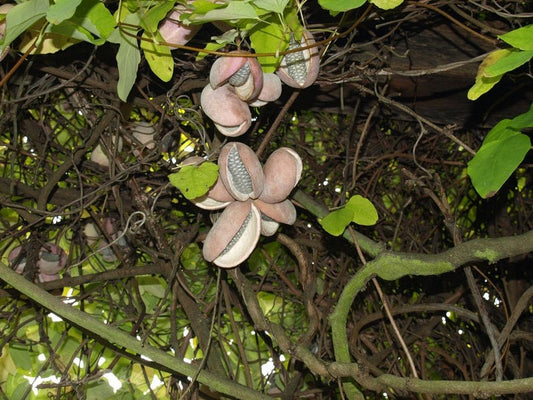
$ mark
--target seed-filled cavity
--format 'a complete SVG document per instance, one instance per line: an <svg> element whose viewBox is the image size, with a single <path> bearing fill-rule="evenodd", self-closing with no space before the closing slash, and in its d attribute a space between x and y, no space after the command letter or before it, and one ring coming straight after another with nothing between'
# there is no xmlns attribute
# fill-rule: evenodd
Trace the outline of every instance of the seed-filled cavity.
<svg viewBox="0 0 533 400"><path fill-rule="evenodd" d="M290 53L285 55L285 61L287 68L288 73L298 84L303 85L305 82L307 75L307 67L305 58L304 51L300 51L298 52ZM294 36L291 36L289 44L289 50L293 50L302 47L294 38Z"/></svg>
<svg viewBox="0 0 533 400"><path fill-rule="evenodd" d="M232 248L238 241L240 239L252 217L252 212L251 210L249 214L248 214L240 228L230 241L223 251L220 255L224 255L229 252Z"/></svg>
<svg viewBox="0 0 533 400"><path fill-rule="evenodd" d="M60 254L55 254L47 252L41 252L40 257L42 259L49 262L56 262L60 261Z"/></svg>
<svg viewBox="0 0 533 400"><path fill-rule="evenodd" d="M232 179L232 184L237 192L245 194L253 193L253 186L251 178L244 164L241 159L238 151L236 147L234 147L229 151L228 160L228 169Z"/></svg>
<svg viewBox="0 0 533 400"><path fill-rule="evenodd" d="M251 71L249 62L246 62L240 69L229 78L228 82L233 86L240 86L244 85L247 80L249 76Z"/></svg>
<svg viewBox="0 0 533 400"><path fill-rule="evenodd" d="M267 215L263 213L261 213L261 219L267 222L276 222L276 221Z"/></svg>

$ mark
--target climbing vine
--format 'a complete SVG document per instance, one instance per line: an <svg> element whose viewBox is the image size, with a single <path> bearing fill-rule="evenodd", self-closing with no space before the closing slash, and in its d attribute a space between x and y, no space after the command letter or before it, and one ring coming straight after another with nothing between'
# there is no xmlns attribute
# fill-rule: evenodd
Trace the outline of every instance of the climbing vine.
<svg viewBox="0 0 533 400"><path fill-rule="evenodd" d="M533 391L527 357L531 279L525 271L533 250L530 153L533 112L529 98L511 113L499 114L482 102L519 88L527 95L531 82L531 9L518 3L498 9L493 3L459 2L422 3L398 0L291 0L175 1L28 0L0 5L0 398L242 398L405 398L428 395L462 396L519 394ZM431 114L423 113L423 102L435 95L439 82L417 80L471 67L460 96L495 117L477 124L438 122L438 114L457 107L439 108L430 103ZM458 48L476 40L475 50L462 48L461 60L439 58L441 42L431 45L435 59L419 69L410 54L433 28Z"/></svg>

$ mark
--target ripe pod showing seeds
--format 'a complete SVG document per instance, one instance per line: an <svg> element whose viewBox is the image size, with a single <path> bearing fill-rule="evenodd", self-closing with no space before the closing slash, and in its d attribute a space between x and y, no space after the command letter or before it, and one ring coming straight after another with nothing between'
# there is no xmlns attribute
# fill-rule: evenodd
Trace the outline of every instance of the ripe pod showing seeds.
<svg viewBox="0 0 533 400"><path fill-rule="evenodd" d="M320 65L320 61L317 46L297 52L289 53L284 56L280 65L276 72L282 81L289 86L297 88L305 88L313 84L318 76ZM313 36L309 31L304 31L300 43L298 43L292 38L288 49L292 50L301 47L306 47L315 43Z"/></svg>
<svg viewBox="0 0 533 400"><path fill-rule="evenodd" d="M229 193L237 200L244 201L250 198L254 199L260 196L263 190L264 184L264 177L261 164L256 155L251 148L241 143L235 142L231 142L223 147L219 156L220 177Z"/></svg>
<svg viewBox="0 0 533 400"><path fill-rule="evenodd" d="M223 268L231 268L236 266L245 260L251 253L254 249L260 236L261 224L261 215L258 209L253 204L251 200L243 202L233 202L223 211L209 232L204 242L203 253L205 259Z"/></svg>
<svg viewBox="0 0 533 400"><path fill-rule="evenodd" d="M257 98L263 87L263 73L260 65L256 58L250 57L219 57L213 64L210 71L210 84L213 89L217 89L227 84L231 86L237 96L243 101L250 101Z"/></svg>

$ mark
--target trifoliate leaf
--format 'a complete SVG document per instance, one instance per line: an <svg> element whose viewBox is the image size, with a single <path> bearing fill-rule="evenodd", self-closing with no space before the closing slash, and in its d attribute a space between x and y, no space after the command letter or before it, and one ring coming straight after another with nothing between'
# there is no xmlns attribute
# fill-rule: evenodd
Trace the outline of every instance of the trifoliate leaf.
<svg viewBox="0 0 533 400"><path fill-rule="evenodd" d="M173 173L168 176L170 183L181 191L185 198L191 200L205 195L215 183L218 177L219 166L211 162L205 162L199 165L188 165L181 168L177 173Z"/></svg>

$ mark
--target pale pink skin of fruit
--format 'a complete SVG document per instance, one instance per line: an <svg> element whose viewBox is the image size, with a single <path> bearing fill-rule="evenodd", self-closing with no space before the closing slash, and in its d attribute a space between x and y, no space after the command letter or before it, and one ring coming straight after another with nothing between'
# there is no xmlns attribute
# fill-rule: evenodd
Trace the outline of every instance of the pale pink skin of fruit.
<svg viewBox="0 0 533 400"><path fill-rule="evenodd" d="M224 56L216 59L211 68L210 73L210 84L213 89L216 89L226 84L231 77L241 69L244 65L248 63L250 68L251 89L244 95L239 94L238 86L234 88L241 100L246 101L252 101L258 97L263 87L263 73L260 64L256 58L250 57L240 57ZM230 53L238 54L243 52L234 51Z"/></svg>
<svg viewBox="0 0 533 400"><path fill-rule="evenodd" d="M270 102L276 101L280 97L282 93L282 84L280 78L276 74L270 73L264 73L263 76L263 87L257 98L252 102L251 101L250 106L255 107L260 107L265 105Z"/></svg>
<svg viewBox="0 0 533 400"><path fill-rule="evenodd" d="M247 104L237 97L227 84L214 90L208 84L203 90L201 96L201 102L202 108L206 115L217 125L217 129L227 136L235 137L244 134L251 125L251 115L250 110Z"/></svg>
<svg viewBox="0 0 533 400"><path fill-rule="evenodd" d="M180 22L179 18L183 11L179 10L172 10L161 23L158 30L164 40L169 44L184 45L190 41L202 26L198 25L193 25L187 26Z"/></svg>
<svg viewBox="0 0 533 400"><path fill-rule="evenodd" d="M16 5L9 3L11 4L6 4L0 5L0 14L6 14ZM4 18L0 24L0 40L4 37L6 26L6 21ZM2 61L5 57L9 51L9 46L5 48L5 49L0 55L0 61Z"/></svg>
<svg viewBox="0 0 533 400"><path fill-rule="evenodd" d="M203 252L205 259L225 268L230 268L242 262L248 257L255 247L260 235L260 214L256 207L252 205L251 200L244 202L234 201L224 211L217 220L209 232L204 243ZM243 223L250 212L253 212L252 219L249 223L255 224L252 234L248 235L243 235L239 240L242 250L230 264L217 262L217 259L226 248L231 240L240 229ZM243 241L248 242L243 245Z"/></svg>

